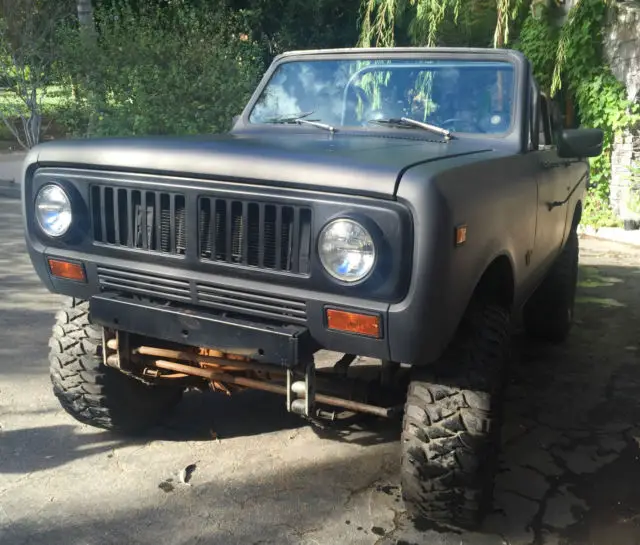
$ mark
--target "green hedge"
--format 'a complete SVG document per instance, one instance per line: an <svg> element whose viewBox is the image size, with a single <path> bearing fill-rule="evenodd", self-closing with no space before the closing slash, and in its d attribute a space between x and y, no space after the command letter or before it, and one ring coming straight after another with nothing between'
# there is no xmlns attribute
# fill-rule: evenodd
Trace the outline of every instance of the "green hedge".
<svg viewBox="0 0 640 545"><path fill-rule="evenodd" d="M263 71L264 52L251 36L249 30L237 14L221 9L196 9L184 1L172 1L169 6L145 8L135 12L127 5L111 4L96 11L98 33L96 38L84 35L72 19L60 33L60 59L58 69L71 97L60 111L61 120L72 135L80 136L195 134L215 132L227 129L233 116L239 113Z"/></svg>

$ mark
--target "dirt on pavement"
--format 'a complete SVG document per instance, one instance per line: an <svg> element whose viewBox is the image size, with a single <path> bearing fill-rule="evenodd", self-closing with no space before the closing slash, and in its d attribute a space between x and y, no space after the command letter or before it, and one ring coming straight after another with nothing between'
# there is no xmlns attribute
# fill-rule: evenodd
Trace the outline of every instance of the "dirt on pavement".
<svg viewBox="0 0 640 545"><path fill-rule="evenodd" d="M403 513L398 484L399 425L368 418L321 432L285 412L282 397L252 392L228 398L220 394L189 394L170 421L137 439L121 437L77 424L61 410L51 391L47 368L47 341L59 298L42 289L25 254L18 201L0 200L0 541L3 545L202 544L385 544L416 544L479 545L500 544L633 545L640 542L640 250L590 239L581 239L580 285L575 327L569 341L563 346L536 345L516 334L514 360L509 374L501 466L494 493L494 510L481 532L470 534L414 528ZM194 463L189 483L181 483L180 472Z"/></svg>

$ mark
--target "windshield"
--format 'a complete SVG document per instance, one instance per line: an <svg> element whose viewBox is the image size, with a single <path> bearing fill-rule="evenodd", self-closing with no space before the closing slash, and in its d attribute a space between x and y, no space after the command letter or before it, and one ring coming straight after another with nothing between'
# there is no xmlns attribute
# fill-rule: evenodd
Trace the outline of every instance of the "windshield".
<svg viewBox="0 0 640 545"><path fill-rule="evenodd" d="M252 124L277 123L302 117L307 120L321 122L336 127L376 127L375 120L396 119L406 117L457 132L469 133L496 134L507 132L511 128L514 91L514 66L509 62L439 59L395 59L371 60L299 60L286 62L278 66L250 113L249 120Z"/></svg>

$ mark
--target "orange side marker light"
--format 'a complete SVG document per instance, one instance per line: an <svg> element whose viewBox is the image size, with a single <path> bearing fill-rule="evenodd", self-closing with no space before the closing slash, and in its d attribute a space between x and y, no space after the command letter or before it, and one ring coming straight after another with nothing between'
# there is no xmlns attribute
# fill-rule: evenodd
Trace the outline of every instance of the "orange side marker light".
<svg viewBox="0 0 640 545"><path fill-rule="evenodd" d="M376 338L380 338L380 320L379 316L354 313L332 309L326 310L328 329L342 331Z"/></svg>
<svg viewBox="0 0 640 545"><path fill-rule="evenodd" d="M50 258L48 261L50 272L54 277L72 280L82 282L86 282L86 277L83 265L82 264L74 263Z"/></svg>

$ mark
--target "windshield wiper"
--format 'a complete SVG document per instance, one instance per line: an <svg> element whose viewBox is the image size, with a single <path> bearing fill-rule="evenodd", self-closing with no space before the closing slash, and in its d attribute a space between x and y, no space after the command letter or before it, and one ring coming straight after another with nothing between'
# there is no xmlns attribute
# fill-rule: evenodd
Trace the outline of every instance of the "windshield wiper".
<svg viewBox="0 0 640 545"><path fill-rule="evenodd" d="M296 123L297 121L307 117L313 114L313 110L308 112L301 112L293 114L278 116L279 117L270 118L265 120L266 123L282 124L291 123Z"/></svg>
<svg viewBox="0 0 640 545"><path fill-rule="evenodd" d="M390 125L398 127L415 127L430 131L444 137L447 141L454 138L452 134L449 130L427 123L412 119L413 118L401 117L403 118L374 119L367 121L370 123L385 125Z"/></svg>
<svg viewBox="0 0 640 545"><path fill-rule="evenodd" d="M317 121L303 119L315 113L312 111L288 116L282 116L266 120L266 123L283 124L296 124L301 125L305 124L320 128L332 132L332 133L337 131L333 126Z"/></svg>
<svg viewBox="0 0 640 545"><path fill-rule="evenodd" d="M297 119L296 118L295 123L300 124L305 124L320 128L332 132L336 132L336 129L332 126L331 125L316 121L303 119Z"/></svg>

